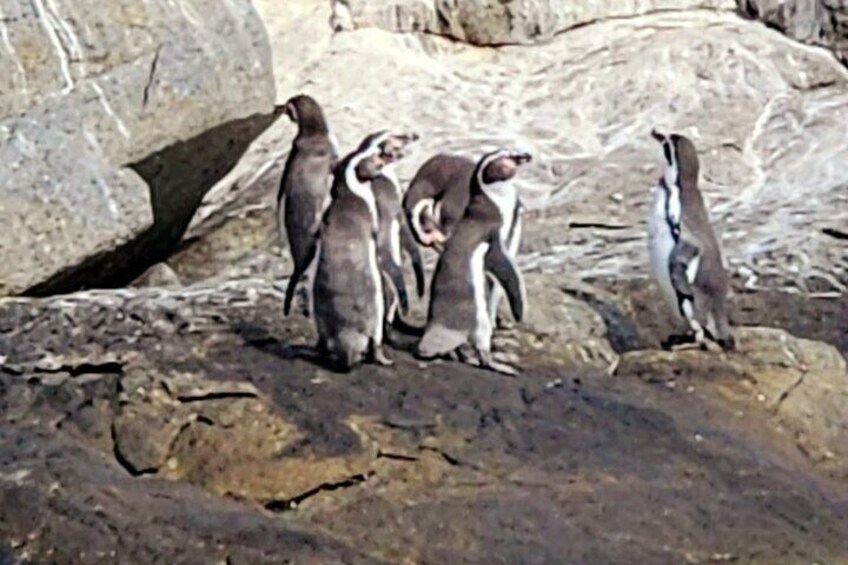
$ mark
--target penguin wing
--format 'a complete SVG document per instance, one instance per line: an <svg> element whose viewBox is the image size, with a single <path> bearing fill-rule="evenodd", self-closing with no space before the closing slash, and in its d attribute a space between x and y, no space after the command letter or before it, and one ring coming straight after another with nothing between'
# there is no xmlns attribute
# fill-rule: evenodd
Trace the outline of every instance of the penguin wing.
<svg viewBox="0 0 848 565"><path fill-rule="evenodd" d="M380 246L378 249L378 259L380 270L384 272L391 282L396 291L401 308L402 314L407 314L409 309L409 301L404 279L400 266L394 260L390 250Z"/></svg>
<svg viewBox="0 0 848 565"><path fill-rule="evenodd" d="M285 294L284 307L284 315L288 316L290 312L292 302L297 285L304 274L315 259L320 233L319 231L319 235L312 239L309 243L302 263L295 265L295 270L289 279Z"/></svg>
<svg viewBox="0 0 848 565"><path fill-rule="evenodd" d="M696 244L686 239L681 238L674 248L669 258L669 271L672 284L680 299L686 298L690 299L694 297L694 290L693 285L697 276L701 255L700 250Z"/></svg>
<svg viewBox="0 0 848 565"><path fill-rule="evenodd" d="M400 213L398 219L399 225L401 226L400 230L401 244L411 261L416 279L416 286L418 297L422 298L425 291L425 276L422 258L413 234L411 229L403 213Z"/></svg>
<svg viewBox="0 0 848 565"><path fill-rule="evenodd" d="M521 275L513 261L505 251L499 237L496 233L491 239L489 249L485 257L484 268L496 278L506 292L514 318L519 322L523 320L524 304L524 287Z"/></svg>

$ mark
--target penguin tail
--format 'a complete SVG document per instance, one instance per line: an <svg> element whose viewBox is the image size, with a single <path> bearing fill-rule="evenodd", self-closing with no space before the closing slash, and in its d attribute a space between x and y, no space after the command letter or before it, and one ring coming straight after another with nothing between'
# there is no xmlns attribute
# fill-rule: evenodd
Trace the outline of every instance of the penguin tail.
<svg viewBox="0 0 848 565"><path fill-rule="evenodd" d="M363 362L365 353L368 348L369 342L368 338L359 332L351 331L343 331L337 338L334 345L336 346L330 348L334 350L332 368L338 372L349 372Z"/></svg>

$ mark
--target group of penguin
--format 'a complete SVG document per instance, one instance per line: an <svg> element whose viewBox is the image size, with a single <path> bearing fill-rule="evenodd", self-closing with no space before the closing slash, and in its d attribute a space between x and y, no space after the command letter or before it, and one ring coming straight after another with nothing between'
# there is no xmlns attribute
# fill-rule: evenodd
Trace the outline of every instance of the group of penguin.
<svg viewBox="0 0 848 565"><path fill-rule="evenodd" d="M476 161L457 155L438 154L424 163L404 192L392 169L418 135L383 130L366 136L355 150L342 157L319 103L303 93L288 100L283 111L299 128L285 165L277 200L279 228L285 231L294 265L285 293L284 312L289 315L297 290L304 290L305 313L313 319L318 335L315 356L343 372L363 362L391 365L382 346L391 328L398 328L416 337L415 354L422 359L456 356L462 361L504 374L517 375L517 368L496 360L492 352L492 336L501 295L505 292L513 317L520 322L525 312L524 282L515 261L521 238L521 203L512 179L533 157L526 152L501 148L485 154ZM652 271L664 298L691 330L684 346L735 348L728 319L727 296L729 281L698 185L698 157L692 141L680 135L651 133L662 145L667 167L655 190L647 231ZM415 329L398 315L408 313L409 300L403 276L404 252L412 264L419 299L425 295L425 273L419 246L431 248L440 254L430 285L430 301L425 327Z"/></svg>

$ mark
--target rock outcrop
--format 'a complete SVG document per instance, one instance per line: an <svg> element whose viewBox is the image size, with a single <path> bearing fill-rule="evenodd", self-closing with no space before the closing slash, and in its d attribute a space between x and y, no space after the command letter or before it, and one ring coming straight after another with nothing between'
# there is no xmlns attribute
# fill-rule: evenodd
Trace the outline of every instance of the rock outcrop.
<svg viewBox="0 0 848 565"><path fill-rule="evenodd" d="M0 93L3 171L0 216L13 209L14 233L0 241L0 291L44 295L96 285L134 286L37 298L0 298L0 562L346 562L805 562L836 563L848 556L846 382L848 264L845 252L848 173L836 164L848 160L848 72L826 50L801 44L738 13L732 0L589 2L402 0L377 1L251 0L270 32L273 78L264 32L247 0L162 0L104 5L35 0L25 7L0 0L0 48L16 55L0 62L15 88ZM278 103L299 92L312 93L324 106L344 150L383 126L411 129L423 136L397 170L403 182L436 150L476 156L493 145L523 145L537 157L518 182L527 211L520 264L527 274L526 320L496 332L494 353L524 368L514 380L446 360L424 363L410 356L411 336L393 335L393 367L364 366L348 374L334 373L309 356L315 333L308 319L280 314L290 262L275 232L274 195L295 127L287 120L274 121L272 81ZM663 157L648 133L653 126L690 134L702 154L703 186L734 274L734 323L782 328L740 328L739 351L728 355L657 350L673 326L646 274L643 218ZM426 314L426 295L405 319L419 325Z"/></svg>
<svg viewBox="0 0 848 565"><path fill-rule="evenodd" d="M0 225L4 225L0 249L0 296L36 288L38 293L108 282L129 276L106 255L145 236L148 249L135 250L131 266L168 236L177 242L204 192L217 182L270 120L252 120L248 127L236 122L272 111L274 99L270 52L266 34L250 3L244 0L163 1L103 3L89 0L61 3L39 0L29 3L4 0L0 4L0 76L4 77L0 100ZM86 263L89 275L74 281L69 272ZM187 167L185 147L191 147L191 167Z"/></svg>
<svg viewBox="0 0 848 565"><path fill-rule="evenodd" d="M617 375L638 377L650 382L669 384L684 389L688 386L697 387L699 392L709 394L716 400L763 412L772 421L772 426L788 436L802 453L837 479L844 480L848 475L848 422L844 419L848 405L848 371L845 359L834 347L818 342L796 338L779 330L764 328L742 328L736 332L740 351L725 355L699 351L671 352L645 350L627 353L622 356L617 371Z"/></svg>
<svg viewBox="0 0 848 565"><path fill-rule="evenodd" d="M848 173L832 164L848 160L848 97L848 71L825 50L804 46L755 21L745 20L730 6L651 11L642 16L606 17L605 13L540 45L482 48L425 34L400 34L373 27L317 36L314 43L287 54L285 37L326 20L327 12L298 1L295 21L270 30L281 69L300 68L299 76L278 77L281 99L303 90L322 102L343 148L353 147L366 133L388 125L417 131L422 139L398 166L399 178L406 183L420 164L438 150L475 156L495 144L526 146L537 157L518 181L529 217L522 260L525 269L583 277L632 277L646 274L647 260L643 232L650 191L662 169L662 153L648 134L652 127L679 131L693 137L702 159L702 187L733 273L751 288L786 288L805 293L844 293L848 277L843 241L848 214ZM210 219L230 217L232 225L212 237L221 253L205 245L201 264L246 272L261 273L268 261L252 259L245 245L265 253L276 244L273 237L273 194L295 128L283 123L260 144L266 160L276 166L261 170L255 167L219 187L202 208L210 212L192 226L192 238L202 238L220 225ZM350 10L381 14L383 3L349 2ZM391 77L392 87L373 92L374 82L361 79L364 72L373 77ZM258 2L260 11L273 14L275 3ZM513 11L531 3L512 2L498 5ZM228 232L240 238L225 246ZM257 229L263 237L245 237ZM181 264L172 265L183 276Z"/></svg>
<svg viewBox="0 0 848 565"><path fill-rule="evenodd" d="M788 449L794 439L720 404L686 392L682 379L673 395L667 378L657 387L637 379L611 378L592 364L567 367L550 355L535 356L533 346L513 345L526 371L514 380L455 363L439 362L422 366L403 352L394 352L396 368L368 366L348 375L335 374L299 356L303 345L312 342L311 331L303 318L280 318L281 291L259 280L177 290L138 289L79 293L53 299L0 299L0 553L24 561L163 560L274 562L283 554L296 561L395 562L520 561L531 553L543 562L712 562L724 560L779 562L836 562L848 552L848 517L835 501L844 496L844 484L816 483L814 464ZM743 354L727 364L691 358L691 385L701 392L714 380L757 379L769 406L779 401L799 361L811 372L777 410L787 427L801 412L809 423L820 412L809 407L837 406L814 379L838 368L827 348L772 332L754 331L742 335ZM586 307L549 289L545 302L555 323L592 318ZM550 351L572 356L577 333L563 327L535 337ZM786 373L779 365L782 344L813 357L790 360ZM645 374L665 374L674 369L657 354ZM628 352L620 365L635 373L639 361ZM804 429L810 440L835 421ZM604 338L585 331L587 350Z"/></svg>
<svg viewBox="0 0 848 565"><path fill-rule="evenodd" d="M734 2L727 0L639 0L613 3L581 2L564 3L539 0L523 0L519 2L504 2L496 0L394 0L379 2L364 0L333 0L334 26L340 30L376 27L395 32L411 32L435 34L479 46L544 43L569 30L605 20L635 17L653 13L704 9L731 10Z"/></svg>
<svg viewBox="0 0 848 565"><path fill-rule="evenodd" d="M748 16L759 19L768 25L780 30L798 41L828 48L844 63L848 66L848 5L841 0L737 0L740 10Z"/></svg>

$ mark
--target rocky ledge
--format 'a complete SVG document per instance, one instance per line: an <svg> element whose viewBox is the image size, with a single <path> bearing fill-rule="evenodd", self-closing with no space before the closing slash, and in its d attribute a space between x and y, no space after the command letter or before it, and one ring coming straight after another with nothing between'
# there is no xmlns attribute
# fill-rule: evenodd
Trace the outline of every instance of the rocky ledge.
<svg viewBox="0 0 848 565"><path fill-rule="evenodd" d="M395 368L367 366L345 376L328 371L303 356L313 338L307 319L280 317L281 291L258 279L173 290L153 289L89 292L48 299L7 299L0 303L0 431L4 446L0 460L0 536L14 560L69 562L223 561L234 563L276 562L283 556L297 562L512 562L533 555L540 562L835 562L848 554L848 497L845 362L833 346L794 338L781 330L741 329L739 353L716 357L701 352L615 351L609 339L622 336L591 303L576 299L574 290L543 288L531 277L547 316L531 318L526 329L500 332L499 349L520 359L525 372L515 380L446 361L423 366L403 351L395 351Z"/></svg>
<svg viewBox="0 0 848 565"><path fill-rule="evenodd" d="M0 240L0 293L44 297L0 298L0 563L345 562L838 563L848 560L848 432L846 194L846 128L845 9L836 1L705 0L561 3L466 1L162 0L105 3L0 0L0 66L12 87L0 93L1 224L13 226ZM492 144L525 145L539 157L519 188L529 209L521 264L531 298L525 323L497 333L495 348L524 368L515 380L446 361L422 366L398 339L393 368L366 366L342 376L309 361L313 333L308 319L281 317L281 290L291 269L274 229L273 198L294 128L272 106L301 91L320 99L344 148L384 125L415 130L423 139L397 170L403 182L436 150L475 156ZM659 340L674 329L646 278L643 224L649 188L659 174L660 156L647 134L653 125L690 134L703 155L703 188L733 273L733 318L740 349L732 354L662 351ZM65 294L92 286L123 287Z"/></svg>

